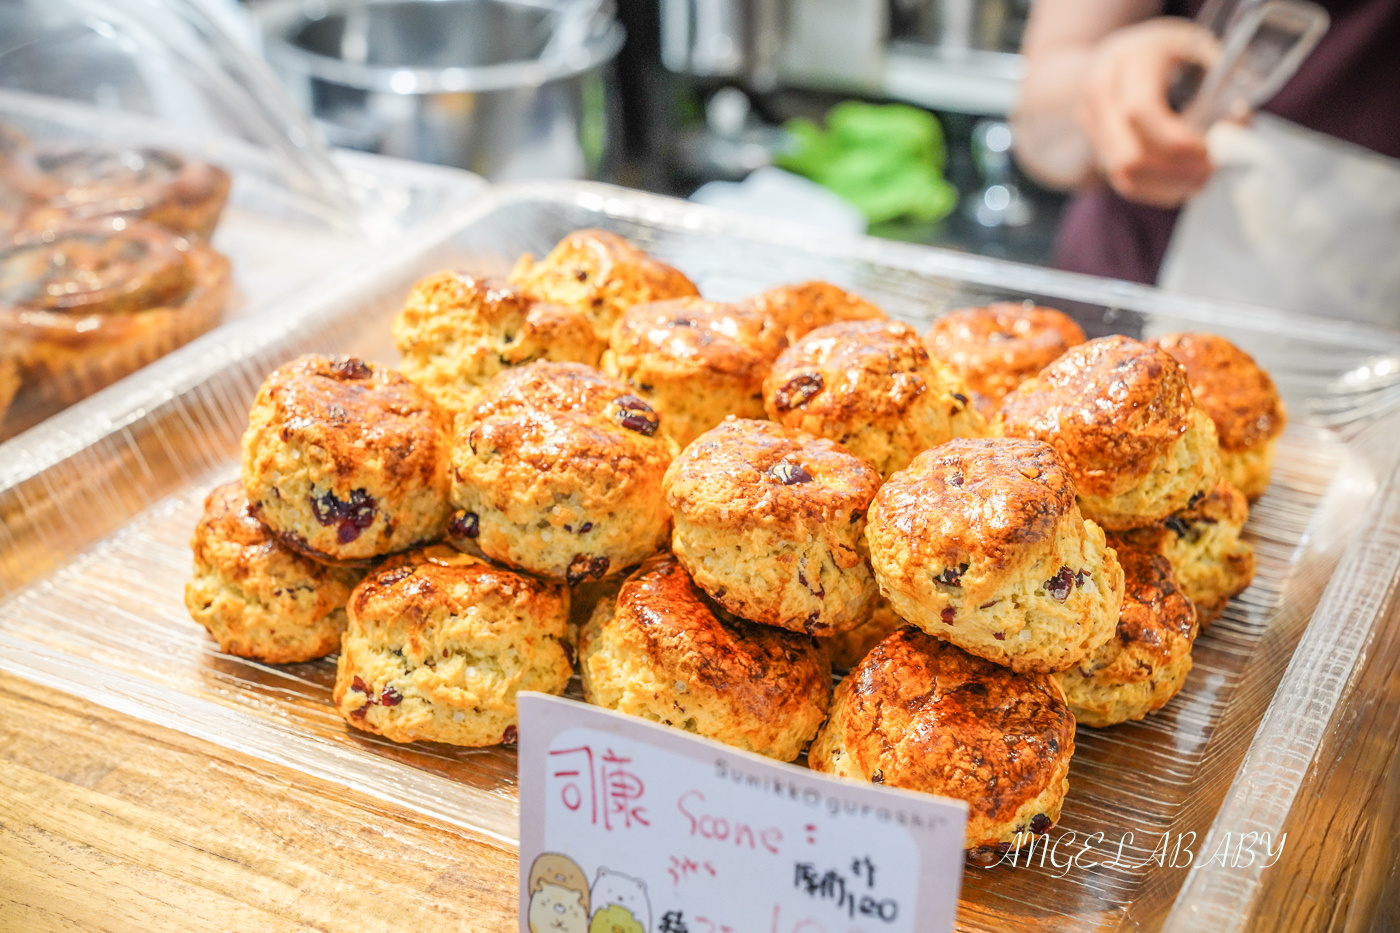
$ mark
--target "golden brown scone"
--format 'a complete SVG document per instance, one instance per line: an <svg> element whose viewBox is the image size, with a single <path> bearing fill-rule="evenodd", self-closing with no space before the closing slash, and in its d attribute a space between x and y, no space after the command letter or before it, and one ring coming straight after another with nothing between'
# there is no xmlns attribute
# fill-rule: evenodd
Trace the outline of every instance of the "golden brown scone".
<svg viewBox="0 0 1400 933"><path fill-rule="evenodd" d="M1047 672L1067 669L1087 656L1113 635L1124 590L1122 572L1097 525L1081 516L1067 467L1053 448L1041 442L1010 438L958 439L926 452L881 487L871 506L866 531L873 568L883 594L898 614L919 628L979 656L1019 671Z"/></svg>
<svg viewBox="0 0 1400 933"><path fill-rule="evenodd" d="M1243 494L1223 479L1207 495L1195 497L1188 507L1146 528L1120 533L1126 542L1164 555L1171 564L1180 588L1196 604L1201 628L1206 629L1217 618L1231 598L1249 586L1255 574L1256 560L1253 549L1240 535L1248 516L1248 503Z"/></svg>
<svg viewBox="0 0 1400 933"><path fill-rule="evenodd" d="M622 586L616 598L601 600L580 639L580 668L585 696L590 703L661 723L783 761L795 760L826 716L831 693L830 665L824 652L809 636L735 619L720 619L673 555L660 555L644 563Z"/></svg>
<svg viewBox="0 0 1400 933"><path fill-rule="evenodd" d="M348 605L349 622L338 663L332 701L350 725L399 742L434 741L466 746L482 746L513 742L517 732L517 693L525 689L560 695L572 676L571 656L565 641L570 599L566 588L509 571L442 545L389 559L354 590Z"/></svg>
<svg viewBox="0 0 1400 933"><path fill-rule="evenodd" d="M667 472L664 487L674 523L672 550L700 587L725 609L748 620L820 636L837 635L867 620L877 589L864 552L865 513L882 480L869 465L832 442L768 422L730 418L700 436L679 455Z"/></svg>
<svg viewBox="0 0 1400 933"><path fill-rule="evenodd" d="M950 366L961 375L983 414L989 418L994 415L1003 398L1028 378L1037 374L1071 347L1083 343L1086 339L1083 329L1063 312L1028 302L999 302L984 306L954 310L936 321L923 338L930 355Z"/></svg>
<svg viewBox="0 0 1400 933"><path fill-rule="evenodd" d="M193 618L206 628L226 653L274 664L299 663L338 651L346 623L345 603L364 573L354 569L321 564L285 548L267 528L253 516L240 481L215 488L206 498L203 515L197 524L191 542L194 558L194 577L185 587L185 603Z"/></svg>
<svg viewBox="0 0 1400 933"><path fill-rule="evenodd" d="M812 744L808 760L814 770L857 781L876 783L964 800L970 805L965 844L969 850L1018 846L1049 829L1058 819L1067 790L1069 765L1074 749L1074 720L1059 685L1050 675L1017 673L975 657L908 626L881 641L837 687L829 720Z"/></svg>
<svg viewBox="0 0 1400 933"><path fill-rule="evenodd" d="M355 358L307 355L282 366L267 378L255 399L243 441L242 479L253 511L287 546L316 559L330 561L364 561L440 538L448 517L450 420L448 414L427 395L394 370Z"/></svg>
<svg viewBox="0 0 1400 933"><path fill-rule="evenodd" d="M20 375L18 359L4 350L0 350L0 425L4 422L6 415L20 387Z"/></svg>
<svg viewBox="0 0 1400 933"><path fill-rule="evenodd" d="M782 285L745 300L742 304L778 326L791 345L816 328L843 321L872 320L887 320L888 316L883 310L862 298L825 281L814 280L796 284Z"/></svg>
<svg viewBox="0 0 1400 933"><path fill-rule="evenodd" d="M572 585L603 578L666 548L671 520L661 481L677 450L659 415L627 386L579 363L537 362L500 373L487 384L474 409L458 416L452 454L454 477L452 503L457 510L447 530L453 543L515 567Z"/></svg>
<svg viewBox="0 0 1400 933"><path fill-rule="evenodd" d="M606 343L594 333L591 323L580 312L562 305L536 300L504 281L446 270L417 282L392 327L395 344L402 356L401 371L445 407L456 412L469 408L481 386L502 370L540 359L597 365Z"/></svg>
<svg viewBox="0 0 1400 933"><path fill-rule="evenodd" d="M1209 490L1220 478L1219 452L1213 423L1194 403L1184 370L1166 353L1117 334L1075 346L1004 399L992 426L992 433L1043 440L1056 448L1070 467L1084 514L1110 531L1142 527L1183 508L1195 493Z"/></svg>
<svg viewBox="0 0 1400 933"><path fill-rule="evenodd" d="M823 644L830 654L833 670L845 671L857 666L873 648L895 631L910 624L897 614L886 598L877 595L869 620L848 631L823 640Z"/></svg>
<svg viewBox="0 0 1400 933"><path fill-rule="evenodd" d="M745 418L764 418L763 383L773 362L787 345L780 326L737 305L708 302L696 297L637 304L623 314L613 329L602 363L602 370L626 383L664 416L667 430L682 448L730 414Z"/></svg>
<svg viewBox="0 0 1400 933"><path fill-rule="evenodd" d="M788 427L837 441L852 453L867 460L885 477L900 469L922 451L955 437L980 436L986 430L982 417L971 407L966 387L950 368L930 357L913 328L899 322L859 321L837 323L813 330L779 357L763 387L768 417Z"/></svg>
<svg viewBox="0 0 1400 933"><path fill-rule="evenodd" d="M588 317L598 337L606 342L615 321L634 304L700 295L695 285L679 271L639 250L621 236L604 230L586 229L571 234L559 242L543 260L537 261L529 254L522 255L511 274L511 281L535 297L574 308Z"/></svg>
<svg viewBox="0 0 1400 933"><path fill-rule="evenodd" d="M1210 334L1176 333L1156 338L1150 344L1167 352L1185 368L1197 404L1213 421L1217 430L1225 478L1251 500L1260 497L1269 484L1278 439L1286 425L1286 411L1271 377L1246 353L1222 337Z"/></svg>
<svg viewBox="0 0 1400 933"><path fill-rule="evenodd" d="M1180 691L1192 666L1191 651L1197 631L1196 606L1177 585L1170 563L1161 555L1132 546L1118 536L1109 537L1125 576L1125 593L1115 635L1079 664L1056 675L1078 723L1100 728L1140 718L1161 708Z"/></svg>

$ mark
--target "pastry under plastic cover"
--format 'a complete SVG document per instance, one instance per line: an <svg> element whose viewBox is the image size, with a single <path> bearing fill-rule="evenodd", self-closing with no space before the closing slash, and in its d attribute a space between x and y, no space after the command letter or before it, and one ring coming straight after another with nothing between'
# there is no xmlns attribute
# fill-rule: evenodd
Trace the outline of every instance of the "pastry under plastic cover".
<svg viewBox="0 0 1400 933"><path fill-rule="evenodd" d="M884 477L900 469L922 451L955 437L981 436L985 431L984 419L972 406L964 383L948 366L931 358L913 328L903 323L873 320L835 323L813 330L778 358L763 389L768 417L788 427L837 441L852 453L869 461Z"/></svg>
<svg viewBox="0 0 1400 933"><path fill-rule="evenodd" d="M206 332L221 319L230 295L229 261L204 244L181 237L158 225L111 219L70 223L44 231L18 233L0 251L0 337L8 352L18 357L26 392L40 399L65 404L76 401Z"/></svg>
<svg viewBox="0 0 1400 933"><path fill-rule="evenodd" d="M323 561L364 561L440 538L448 516L450 418L444 409L396 371L355 358L306 355L273 371L257 394L243 438L242 479L254 512L285 545Z"/></svg>
<svg viewBox="0 0 1400 933"><path fill-rule="evenodd" d="M615 573L666 548L671 520L662 489L662 479L677 450L657 412L622 383L582 364L538 362L502 372L489 382L471 411L458 415L452 449L453 476L452 503L456 511L448 527L449 540L460 547L569 585Z"/></svg>
<svg viewBox="0 0 1400 933"><path fill-rule="evenodd" d="M746 418L764 418L763 384L773 363L787 345L780 326L742 306L710 302L697 298L683 298L635 305L623 314L614 327L602 364L604 371L628 384L664 416L667 431L682 448L730 415Z"/></svg>
<svg viewBox="0 0 1400 933"><path fill-rule="evenodd" d="M355 588L348 605L349 624L338 661L333 699L340 713L351 726L385 736L395 742L434 741L466 746L483 746L514 742L518 730L517 694L524 689L560 695L572 676L571 651L565 640L570 598L567 588L501 568L442 545L391 558Z"/></svg>
<svg viewBox="0 0 1400 933"><path fill-rule="evenodd" d="M590 703L692 732L737 747L784 761L794 760L815 734L826 715L831 693L830 665L824 652L810 636L719 615L673 555L661 555L648 561L623 584L616 597L602 599L580 637L579 663L585 695Z"/></svg>
<svg viewBox="0 0 1400 933"><path fill-rule="evenodd" d="M857 295L846 291L828 282L815 280L794 284L781 285L745 300L742 304L778 326L791 345L816 328L843 321L870 320L887 320L888 316L882 309Z"/></svg>
<svg viewBox="0 0 1400 933"><path fill-rule="evenodd" d="M832 442L766 422L731 418L701 435L678 456L666 473L665 492L674 522L672 549L698 585L725 609L745 619L815 635L837 635L866 621L878 589L866 558L864 536L867 509L882 480L872 467Z"/></svg>
<svg viewBox="0 0 1400 933"><path fill-rule="evenodd" d="M1081 516L1068 470L1055 450L1042 442L1011 438L956 439L922 454L882 486L871 504L866 532L874 574L895 612L919 628L981 657L1020 671L1060 671L1078 663L1113 635L1123 594L1123 574L1099 526Z"/></svg>
<svg viewBox="0 0 1400 933"><path fill-rule="evenodd" d="M1117 536L1109 537L1125 575L1125 593L1115 635L1079 664L1056 675L1079 724L1102 727L1139 719L1161 708L1181 690L1192 667L1191 650L1198 630L1196 607L1177 584L1170 564L1164 556L1129 545Z"/></svg>
<svg viewBox="0 0 1400 933"><path fill-rule="evenodd" d="M482 386L501 370L542 359L597 365L607 342L596 335L585 315L573 308L534 299L505 281L459 272L444 271L419 281L414 287L392 328L396 347L402 355L401 372L446 407L455 411L468 408Z"/></svg>
<svg viewBox="0 0 1400 933"><path fill-rule="evenodd" d="M1075 346L1005 398L992 425L992 433L1041 440L1054 446L1069 466L1084 514L1109 530L1143 527L1185 507L1196 493L1209 491L1219 479L1221 468L1215 429L1209 417L1195 405L1185 372L1167 353L1123 336L1109 336Z"/></svg>
<svg viewBox="0 0 1400 933"><path fill-rule="evenodd" d="M1277 440L1286 426L1286 411L1271 377L1246 353L1224 338L1213 334L1175 333L1155 338L1150 344L1167 352L1185 368L1195 400L1216 425L1225 478L1251 500L1260 496L1269 485Z"/></svg>
<svg viewBox="0 0 1400 933"><path fill-rule="evenodd" d="M537 261L529 253L520 258L511 274L511 281L537 298L573 307L587 316L600 339L607 340L613 325L626 310L635 304L700 295L695 285L679 271L642 251L617 234L597 229L575 231L560 241L548 255Z"/></svg>
<svg viewBox="0 0 1400 933"><path fill-rule="evenodd" d="M875 783L964 800L970 805L965 847L977 854L999 853L1048 831L1058 819L1068 787L1069 764L1074 751L1075 721L1058 683L1051 675L1018 673L971 655L913 628L902 628L880 643L840 683L833 698L830 718L812 744L807 761L814 770L857 781Z"/></svg>

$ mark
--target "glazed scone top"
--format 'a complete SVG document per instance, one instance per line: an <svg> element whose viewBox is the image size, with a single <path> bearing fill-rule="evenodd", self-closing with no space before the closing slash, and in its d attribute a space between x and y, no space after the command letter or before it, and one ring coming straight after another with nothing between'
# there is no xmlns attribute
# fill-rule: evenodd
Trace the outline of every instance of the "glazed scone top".
<svg viewBox="0 0 1400 933"><path fill-rule="evenodd" d="M1222 451L1239 452L1277 438L1285 429L1286 415L1277 390L1270 376L1246 353L1224 338L1213 334L1193 333L1174 333L1155 338L1150 344L1168 353L1185 368L1196 402L1215 423Z"/></svg>
<svg viewBox="0 0 1400 933"><path fill-rule="evenodd" d="M416 284L400 317L426 318L443 307L451 307L462 304L466 296L479 291L482 299L471 304L473 315L480 319L480 328L483 332L519 322L527 324L536 341L545 343L553 333L572 334L574 321L579 319L579 312L559 304L534 298L503 279L457 271L444 271L423 279ZM411 336L397 318L394 333L402 353L412 348L402 342ZM505 358L503 362L515 364L527 361L517 358Z"/></svg>
<svg viewBox="0 0 1400 933"><path fill-rule="evenodd" d="M729 418L691 443L670 466L665 481L668 505L696 519L746 524L761 523L766 515L777 515L784 519L800 516L819 524L842 512L841 521L857 522L882 483L879 472L835 443L769 422Z"/></svg>
<svg viewBox="0 0 1400 933"><path fill-rule="evenodd" d="M1000 302L989 305L955 310L935 321L923 339L931 354L961 372L971 388L996 401L1020 383L1060 357L1068 349L1085 341L1084 331L1071 319L1059 310L1018 302Z"/></svg>
<svg viewBox="0 0 1400 933"><path fill-rule="evenodd" d="M610 340L613 353L634 356L657 354L675 365L692 366L697 370L739 375L765 370L786 346L786 338L781 327L739 305L710 302L694 296L635 305L623 314L614 326Z"/></svg>
<svg viewBox="0 0 1400 933"><path fill-rule="evenodd" d="M197 523L191 544L196 563L204 562L217 568L227 578L240 583L257 574L265 574L269 565L287 574L294 573L307 582L317 584L315 594L319 598L334 602L338 594L342 600L362 572L349 568L329 565L313 560L283 546L272 532L255 517L240 482L235 481L218 486L207 495L203 514Z"/></svg>
<svg viewBox="0 0 1400 933"><path fill-rule="evenodd" d="M1073 752L1075 723L1062 692L1049 675L1017 674L908 626L886 638L847 676L844 719L827 727L840 727L853 770L868 780L875 778L896 786L936 788L951 797L978 802L975 807L994 821L1011 821L1021 806L1044 791Z"/></svg>
<svg viewBox="0 0 1400 933"><path fill-rule="evenodd" d="M866 320L884 320L888 317L883 310L862 298L825 281L814 280L796 284L782 285L745 300L742 304L773 323L783 332L790 343L794 343L814 329L841 321Z"/></svg>
<svg viewBox="0 0 1400 933"><path fill-rule="evenodd" d="M1052 444L1074 467L1079 493L1113 497L1125 483L1142 481L1191 425L1195 404L1184 370L1167 353L1118 334L1077 345L1005 398L991 428L997 434L1034 438Z"/></svg>
<svg viewBox="0 0 1400 933"><path fill-rule="evenodd" d="M1133 646L1136 656L1149 655L1156 668L1166 667L1178 659L1180 649L1166 639L1172 637L1189 641L1193 638L1197 624L1197 609L1178 586L1169 561L1163 555L1133 546L1116 536L1109 536L1109 543L1114 549L1125 576L1125 595L1116 632L1118 643Z"/></svg>
<svg viewBox="0 0 1400 933"><path fill-rule="evenodd" d="M989 571L1015 567L1028 554L1057 534L1060 523L1075 507L1075 487L1064 461L1052 447L1039 441L1008 438L955 439L922 454L879 489L873 508L879 508L883 525L893 528L919 566L960 567L974 555L987 562Z"/></svg>

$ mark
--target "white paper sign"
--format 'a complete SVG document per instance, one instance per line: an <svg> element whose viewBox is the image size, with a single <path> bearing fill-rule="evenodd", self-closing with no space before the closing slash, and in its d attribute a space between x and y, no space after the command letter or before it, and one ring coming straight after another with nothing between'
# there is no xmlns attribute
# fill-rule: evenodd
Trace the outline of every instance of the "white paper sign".
<svg viewBox="0 0 1400 933"><path fill-rule="evenodd" d="M953 930L964 859L966 803L826 777L639 719L543 694L520 694L519 765L521 823L520 928L523 933L939 933Z"/></svg>

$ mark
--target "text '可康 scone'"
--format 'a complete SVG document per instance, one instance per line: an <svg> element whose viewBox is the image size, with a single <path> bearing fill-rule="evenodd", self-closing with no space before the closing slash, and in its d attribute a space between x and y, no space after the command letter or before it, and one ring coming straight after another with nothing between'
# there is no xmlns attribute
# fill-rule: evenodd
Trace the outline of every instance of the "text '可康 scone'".
<svg viewBox="0 0 1400 933"><path fill-rule="evenodd" d="M1100 527L1080 515L1068 470L1055 450L1042 442L1008 438L957 439L925 452L883 485L872 502L866 532L875 576L896 613L921 629L977 655L1020 671L1060 671L1080 661L1110 637L1116 627L1123 590L1122 573Z"/></svg>
<svg viewBox="0 0 1400 933"><path fill-rule="evenodd" d="M333 698L339 712L352 725L399 742L434 741L466 746L483 746L515 741L517 731L517 694L523 690L561 694L573 672L565 636L569 612L568 589L507 570L441 545L391 559L357 586L348 604L349 624L339 659Z"/></svg>
<svg viewBox="0 0 1400 933"><path fill-rule="evenodd" d="M830 666L824 652L810 636L719 616L674 557L665 554L648 561L624 583L615 599L602 599L580 637L579 660L585 695L590 703L672 726L783 761L795 760L826 716L831 690Z"/></svg>
<svg viewBox="0 0 1400 933"><path fill-rule="evenodd" d="M764 389L768 417L788 427L837 441L852 453L869 461L884 477L903 467L920 452L955 437L980 436L986 428L982 417L971 406L965 385L949 367L931 358L912 327L899 322L861 321L832 324L812 331L778 357Z"/></svg>
<svg viewBox="0 0 1400 933"><path fill-rule="evenodd" d="M203 515L196 526L191 543L194 556L194 576L185 589L185 603L193 618L207 629L225 653L275 664L299 663L338 651L346 624L345 605L362 572L352 568L329 566L309 559L283 546L252 513L240 482L234 482L216 488L206 498Z"/></svg>
<svg viewBox="0 0 1400 933"><path fill-rule="evenodd" d="M448 526L449 539L459 547L570 585L605 577L664 549L670 533L670 515L662 489L663 476L677 450L658 414L625 385L581 364L539 362L500 373L485 387L475 407L458 416L452 454L454 477L452 500L456 510Z"/></svg>
<svg viewBox="0 0 1400 933"><path fill-rule="evenodd" d="M332 561L364 561L440 538L448 515L450 421L446 411L396 371L355 358L335 358L312 355L290 362L272 373L258 392L243 439L242 480L255 515L271 528L283 543L314 558Z"/></svg>
<svg viewBox="0 0 1400 933"><path fill-rule="evenodd" d="M675 521L671 548L697 584L725 609L745 619L817 635L836 635L867 620L877 588L865 556L864 531L868 506L881 482L878 472L831 441L766 422L730 418L701 435L680 454L667 472L664 489Z"/></svg>
<svg viewBox="0 0 1400 933"><path fill-rule="evenodd" d="M875 783L965 800L969 806L965 846L974 853L1006 851L1048 831L1058 819L1068 787L1068 771L1074 748L1075 722L1058 684L1050 675L1017 673L968 654L915 629L902 628L877 645L837 688L830 717L808 751L812 769L856 781Z"/></svg>
<svg viewBox="0 0 1400 933"><path fill-rule="evenodd" d="M1195 405L1184 370L1166 353L1123 336L1110 336L1077 345L1005 398L991 427L994 434L1038 439L1055 446L1071 470L1084 514L1109 530L1142 527L1185 507L1195 493L1208 491L1220 478L1220 461L1215 429L1208 416Z"/></svg>
<svg viewBox="0 0 1400 933"><path fill-rule="evenodd" d="M816 328L843 321L874 320L887 320L888 316L882 309L860 297L825 281L810 281L779 286L745 300L742 304L778 327L791 345Z"/></svg>

